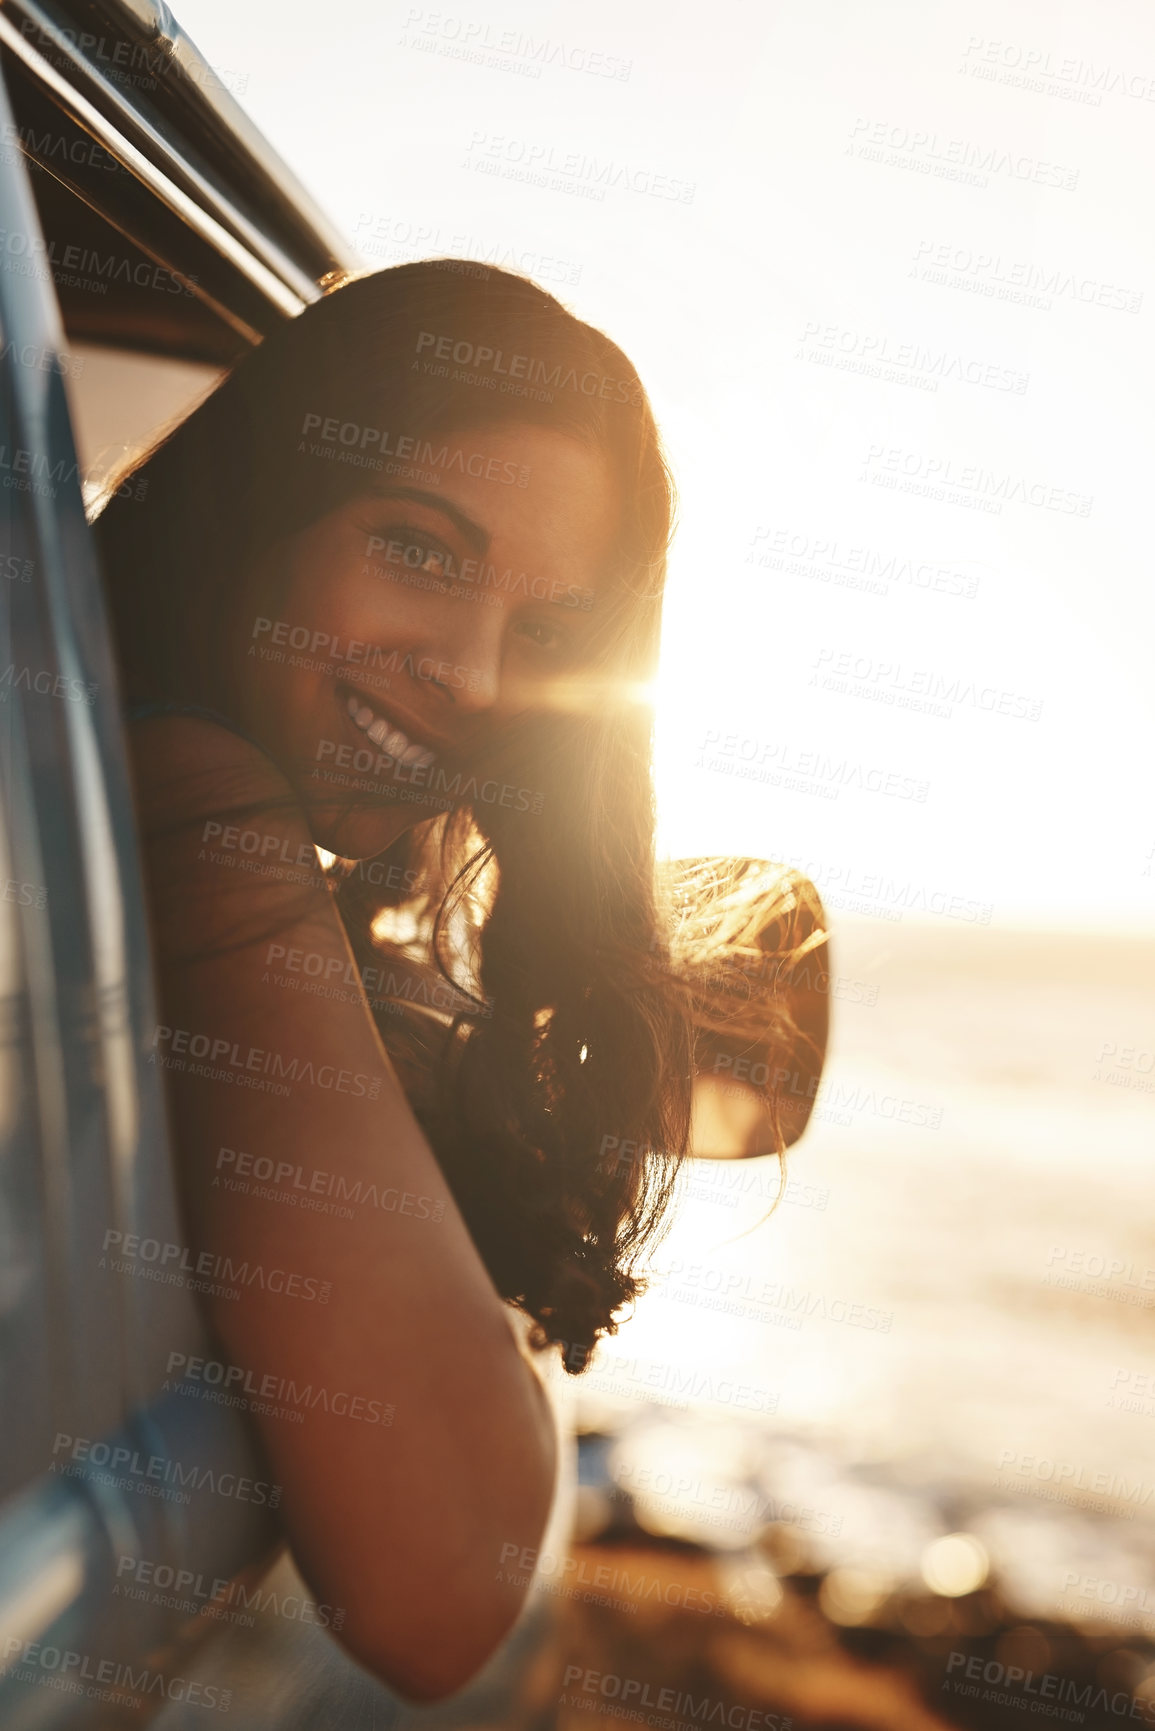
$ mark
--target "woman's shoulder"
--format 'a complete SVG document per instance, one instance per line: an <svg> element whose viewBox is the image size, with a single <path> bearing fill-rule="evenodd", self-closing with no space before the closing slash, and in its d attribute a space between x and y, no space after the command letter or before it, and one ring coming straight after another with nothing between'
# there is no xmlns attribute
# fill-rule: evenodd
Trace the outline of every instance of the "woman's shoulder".
<svg viewBox="0 0 1155 1731"><path fill-rule="evenodd" d="M272 766L273 761L264 747L233 718L218 710L192 700L169 698L128 698L124 705L124 714L134 752L139 749L138 741L162 737L167 741L199 741L204 748L211 746L218 752L231 752L239 759L255 753L262 757ZM238 742L230 747L229 741Z"/></svg>
<svg viewBox="0 0 1155 1731"><path fill-rule="evenodd" d="M212 721L244 737L248 737L235 721L218 710L192 700L155 697L126 698L124 706L128 721L134 721L160 715L195 715Z"/></svg>
<svg viewBox="0 0 1155 1731"><path fill-rule="evenodd" d="M161 812L184 806L190 811L241 798L247 794L288 795L289 782L265 747L228 715L195 701L143 697L126 702L125 713L139 794L144 796L146 809L140 814L147 824Z"/></svg>

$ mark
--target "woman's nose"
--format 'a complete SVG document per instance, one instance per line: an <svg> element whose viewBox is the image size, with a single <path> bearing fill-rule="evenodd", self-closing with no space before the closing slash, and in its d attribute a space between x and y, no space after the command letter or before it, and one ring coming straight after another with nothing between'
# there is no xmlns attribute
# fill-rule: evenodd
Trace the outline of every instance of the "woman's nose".
<svg viewBox="0 0 1155 1731"><path fill-rule="evenodd" d="M501 690L501 641L489 643L474 641L453 646L442 644L416 664L417 677L426 683L439 702L459 713L474 715L482 714L497 708Z"/></svg>

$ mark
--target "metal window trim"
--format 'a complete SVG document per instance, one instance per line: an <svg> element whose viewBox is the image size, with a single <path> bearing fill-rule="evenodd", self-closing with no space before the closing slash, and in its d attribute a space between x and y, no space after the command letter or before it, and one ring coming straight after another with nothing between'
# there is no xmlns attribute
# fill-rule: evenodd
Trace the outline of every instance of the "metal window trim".
<svg viewBox="0 0 1155 1731"><path fill-rule="evenodd" d="M5 10L0 9L0 42L16 55L73 119L152 194L225 259L284 317L295 317L309 301L318 298L319 288L283 256L279 273L265 263L254 249L260 232L236 211L230 212L232 228L210 212L224 203L219 194L205 181L189 172L205 201L203 207L139 149L17 32ZM233 326L255 344L262 336L232 314L218 308ZM176 160L176 155L159 135L152 132L162 160Z"/></svg>

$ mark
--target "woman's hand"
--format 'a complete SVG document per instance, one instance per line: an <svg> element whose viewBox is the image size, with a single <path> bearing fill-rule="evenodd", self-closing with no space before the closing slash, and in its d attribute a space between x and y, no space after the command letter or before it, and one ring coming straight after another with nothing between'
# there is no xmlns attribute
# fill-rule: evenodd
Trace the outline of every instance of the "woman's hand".
<svg viewBox="0 0 1155 1731"><path fill-rule="evenodd" d="M208 1300L211 1321L230 1363L251 1374L250 1385L275 1391L255 1419L283 1494L283 1519L297 1562L318 1600L347 1609L341 1639L356 1658L402 1694L427 1701L457 1690L483 1665L513 1623L525 1595L505 1580L502 1557L538 1545L552 1500L557 1445L549 1406L411 1110L361 994L310 995L308 969L287 965L294 953L352 964L347 938L319 871L245 869L246 864L312 859L310 832L287 781L257 747L207 720L172 714L134 723L132 744L164 1024L159 1033L188 1222L195 1249L285 1278L235 1281L241 1296ZM262 1185L241 1175L265 1157L283 1177ZM261 844L228 845L230 828L260 832ZM196 1063L197 1035L207 1035L212 1062Z"/></svg>

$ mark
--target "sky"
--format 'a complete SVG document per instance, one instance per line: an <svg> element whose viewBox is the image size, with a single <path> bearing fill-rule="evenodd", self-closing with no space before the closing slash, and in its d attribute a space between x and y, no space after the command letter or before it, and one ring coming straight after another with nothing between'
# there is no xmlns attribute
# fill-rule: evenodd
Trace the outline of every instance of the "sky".
<svg viewBox="0 0 1155 1731"><path fill-rule="evenodd" d="M339 0L319 14L297 0L177 0L176 16L257 124L370 267L456 254L524 270L626 349L650 392L680 493L658 688L658 786L663 849L672 854L747 853L799 864L833 908L879 920L1155 932L1151 530L1153 235L1143 196L1155 133L1155 12L1115 0L1094 8L972 0L963 13L922 0L654 6L507 0L450 11L384 0Z"/></svg>

